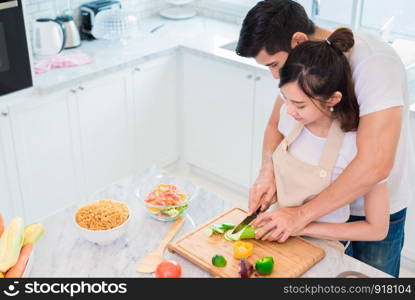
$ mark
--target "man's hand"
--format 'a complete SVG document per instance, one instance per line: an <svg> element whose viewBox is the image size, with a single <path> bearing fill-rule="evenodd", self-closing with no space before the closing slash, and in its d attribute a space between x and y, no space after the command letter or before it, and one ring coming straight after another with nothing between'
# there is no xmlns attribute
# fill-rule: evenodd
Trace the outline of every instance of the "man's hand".
<svg viewBox="0 0 415 300"><path fill-rule="evenodd" d="M249 214L255 212L258 207L261 207L261 211L267 210L272 204L277 202L276 191L276 184L274 175L273 170L266 172L261 172L255 182L250 189L249 194Z"/></svg>
<svg viewBox="0 0 415 300"><path fill-rule="evenodd" d="M256 218L252 224L255 227L263 227L256 232L256 238L258 239L272 241L277 241L281 243L285 242L290 236L294 236L299 235L304 228L307 224L303 215L301 206L297 207L287 208L280 208L273 211L267 212L261 214Z"/></svg>

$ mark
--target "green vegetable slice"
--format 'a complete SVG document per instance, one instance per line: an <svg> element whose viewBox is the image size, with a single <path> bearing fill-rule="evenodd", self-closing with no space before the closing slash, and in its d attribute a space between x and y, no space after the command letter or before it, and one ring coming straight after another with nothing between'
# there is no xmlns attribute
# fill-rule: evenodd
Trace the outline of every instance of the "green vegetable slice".
<svg viewBox="0 0 415 300"><path fill-rule="evenodd" d="M236 226L233 224L228 223L224 223L220 225L220 228L226 230L232 229Z"/></svg>
<svg viewBox="0 0 415 300"><path fill-rule="evenodd" d="M264 257L256 261L255 266L256 271L261 275L269 275L271 274L273 270L274 262L273 257Z"/></svg>
<svg viewBox="0 0 415 300"><path fill-rule="evenodd" d="M232 230L228 230L224 235L224 238L228 241L235 241L234 239L234 235L230 234L232 233Z"/></svg>
<svg viewBox="0 0 415 300"><path fill-rule="evenodd" d="M171 208L160 210L160 213L164 215L170 217L174 217L172 218L179 216L188 206L187 204L182 206L174 208Z"/></svg>
<svg viewBox="0 0 415 300"><path fill-rule="evenodd" d="M226 230L232 229L236 226L235 225L227 223L222 223L224 224L214 224L209 226L208 229L210 235L215 234L224 234Z"/></svg>
<svg viewBox="0 0 415 300"><path fill-rule="evenodd" d="M216 254L216 255L212 257L212 264L217 267L225 267L227 263L226 259L221 255L220 254Z"/></svg>
<svg viewBox="0 0 415 300"><path fill-rule="evenodd" d="M235 234L232 234L232 230L228 230L225 234L224 236L226 240L231 241L236 241L244 239L254 239L255 237L255 231L259 228L255 228L250 225L247 225L247 226Z"/></svg>

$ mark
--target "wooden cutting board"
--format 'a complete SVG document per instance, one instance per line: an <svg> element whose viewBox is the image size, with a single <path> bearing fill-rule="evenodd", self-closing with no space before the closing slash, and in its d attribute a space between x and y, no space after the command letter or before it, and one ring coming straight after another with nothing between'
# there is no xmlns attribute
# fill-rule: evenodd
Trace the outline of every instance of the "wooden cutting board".
<svg viewBox="0 0 415 300"><path fill-rule="evenodd" d="M168 249L172 252L177 253L217 277L238 277L238 266L239 260L233 257L233 243L224 239L223 235L215 235L209 236L208 227L213 224L218 224L227 223L238 224L247 216L247 212L239 208L233 208L173 242L168 245ZM254 254L247 259L252 264L261 257L272 256L274 259L274 270L272 274L266 277L288 277L290 278L299 277L322 259L325 255L325 251L321 248L299 237L292 237L282 244L274 242L248 240L254 244ZM226 267L222 268L216 267L211 264L211 258L218 253L226 257L227 263Z"/></svg>

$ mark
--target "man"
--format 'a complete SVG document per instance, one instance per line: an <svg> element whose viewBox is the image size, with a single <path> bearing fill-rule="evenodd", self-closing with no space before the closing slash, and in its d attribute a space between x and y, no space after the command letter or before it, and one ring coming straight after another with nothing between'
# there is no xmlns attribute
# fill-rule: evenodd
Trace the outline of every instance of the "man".
<svg viewBox="0 0 415 300"><path fill-rule="evenodd" d="M415 178L414 167L411 156L411 146L409 132L409 99L405 68L392 48L376 37L364 34L355 35L356 43L352 50L346 54L351 65L355 87L360 109L360 122L357 134L358 154L337 180L316 197L302 206L293 208L282 208L272 211L264 212L272 204L277 202L272 154L283 138L278 129L280 109L283 102L278 96L264 136L262 167L256 181L250 189L249 212L253 213L259 206L263 212L254 222L254 226L263 226L256 234L259 239L283 242L290 236L296 235L311 222L343 206L350 204L380 182L387 179L390 187L390 228L385 240L378 242L352 242L352 253L354 257L395 276L399 276L400 255L403 245L406 208L412 195L410 178ZM309 40L326 40L332 33L325 29L316 27L299 3L289 0L266 0L260 2L250 10L243 23L237 49L238 56L253 57L260 64L268 66L276 80L279 76L279 70L284 64L291 50L300 43ZM351 221L364 219L364 208L351 205Z"/></svg>

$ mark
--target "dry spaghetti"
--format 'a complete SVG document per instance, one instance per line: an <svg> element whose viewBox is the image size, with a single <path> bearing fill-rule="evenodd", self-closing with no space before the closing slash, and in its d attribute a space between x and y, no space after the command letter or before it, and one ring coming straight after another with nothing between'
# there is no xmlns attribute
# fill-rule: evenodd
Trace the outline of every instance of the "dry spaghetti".
<svg viewBox="0 0 415 300"><path fill-rule="evenodd" d="M84 206L79 209L76 214L76 222L82 227L86 229L93 230L106 230L117 227L122 224L128 219L129 215L129 211L127 207L124 203L117 202L110 200L100 200L96 203L92 203Z"/></svg>

